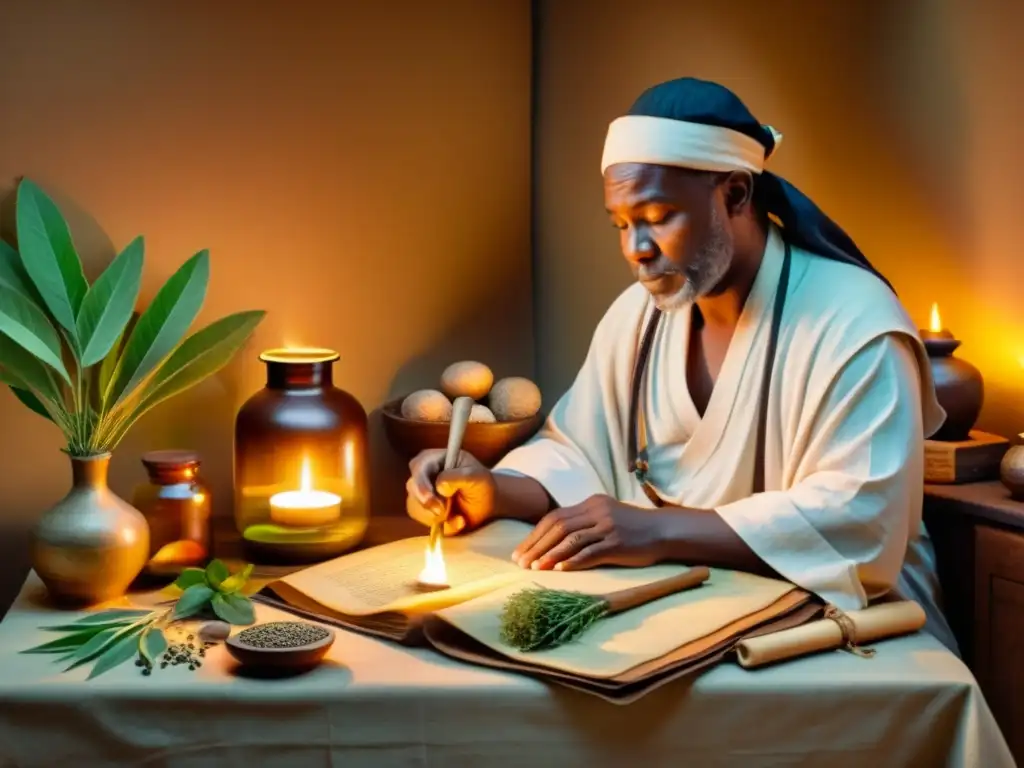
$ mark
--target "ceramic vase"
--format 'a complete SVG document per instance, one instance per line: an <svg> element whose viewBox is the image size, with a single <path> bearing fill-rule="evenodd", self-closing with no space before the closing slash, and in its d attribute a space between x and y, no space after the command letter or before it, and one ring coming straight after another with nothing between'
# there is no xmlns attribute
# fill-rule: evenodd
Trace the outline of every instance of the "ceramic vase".
<svg viewBox="0 0 1024 768"><path fill-rule="evenodd" d="M117 598L123 595L145 566L149 553L149 529L145 516L110 490L107 484L110 454L84 458L71 457L72 488L61 501L41 516L31 535L31 558L33 567L45 585L52 601L62 605L89 605Z"/></svg>
<svg viewBox="0 0 1024 768"><path fill-rule="evenodd" d="M982 409L984 392L983 379L979 370L972 364L952 354L960 344L959 339L925 339L925 346L928 352L937 399L947 415L946 421L931 439L941 441L966 441Z"/></svg>
<svg viewBox="0 0 1024 768"><path fill-rule="evenodd" d="M1010 492L1012 498L1019 501L1024 501L1024 434L1018 436L1018 444L1014 445L1004 454L1000 468L1000 478L1003 484Z"/></svg>

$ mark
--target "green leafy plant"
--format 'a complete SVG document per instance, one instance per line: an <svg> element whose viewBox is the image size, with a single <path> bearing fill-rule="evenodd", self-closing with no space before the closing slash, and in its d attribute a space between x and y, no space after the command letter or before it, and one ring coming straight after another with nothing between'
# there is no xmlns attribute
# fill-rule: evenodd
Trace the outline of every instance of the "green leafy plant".
<svg viewBox="0 0 1024 768"><path fill-rule="evenodd" d="M43 627L44 630L65 633L60 637L23 651L28 654L54 654L59 662L68 662L65 672L94 661L87 679L92 679L135 657L140 660L140 665L150 670L169 648L166 630L174 623L211 614L232 625L249 625L254 623L255 615L252 600L242 592L253 570L251 563L232 575L223 561L214 559L204 569L188 568L180 575L174 585L183 591L168 607L155 610L141 609L112 609L91 613L73 623Z"/></svg>
<svg viewBox="0 0 1024 768"><path fill-rule="evenodd" d="M254 623L253 603L241 591L251 575L254 566L250 564L232 576L222 561L214 559L204 568L186 568L174 583L184 591L174 607L174 618L181 619L210 611L225 622L243 625Z"/></svg>
<svg viewBox="0 0 1024 768"><path fill-rule="evenodd" d="M209 252L203 249L190 258L167 280L144 311L136 314L144 262L144 240L140 235L129 243L91 285L87 280L67 224L55 203L32 181L24 178L18 186L16 204L17 249L0 240L0 381L9 386L24 405L53 422L63 431L69 455L83 457L111 452L135 422L150 409L220 370L239 350L265 315L264 311L246 311L228 315L185 337L205 299L209 275Z"/></svg>

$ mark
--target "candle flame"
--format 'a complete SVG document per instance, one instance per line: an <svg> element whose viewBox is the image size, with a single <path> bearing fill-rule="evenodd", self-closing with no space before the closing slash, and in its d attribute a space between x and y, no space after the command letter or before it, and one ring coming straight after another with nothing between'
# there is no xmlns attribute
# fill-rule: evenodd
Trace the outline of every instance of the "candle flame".
<svg viewBox="0 0 1024 768"><path fill-rule="evenodd" d="M440 586L444 586L448 583L445 563L441 543L441 537L438 537L432 550L428 542L425 552L425 564L423 569L419 575L418 581L424 584Z"/></svg>
<svg viewBox="0 0 1024 768"><path fill-rule="evenodd" d="M942 325L938 305L937 303L933 303L931 308L930 329L933 332L940 332L942 329Z"/></svg>
<svg viewBox="0 0 1024 768"><path fill-rule="evenodd" d="M310 463L308 457L304 457L303 459L300 477L300 490L303 492L310 492L312 489L312 484Z"/></svg>

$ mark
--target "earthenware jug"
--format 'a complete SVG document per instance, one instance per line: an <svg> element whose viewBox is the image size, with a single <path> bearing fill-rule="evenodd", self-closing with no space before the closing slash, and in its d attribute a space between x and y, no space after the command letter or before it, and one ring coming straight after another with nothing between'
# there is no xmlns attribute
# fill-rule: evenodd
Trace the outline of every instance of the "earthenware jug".
<svg viewBox="0 0 1024 768"><path fill-rule="evenodd" d="M57 604L89 605L117 598L123 595L142 570L149 555L149 527L141 513L114 493L107 485L110 453L91 457L71 457L72 487L64 498L40 517L32 532L31 541L32 566L47 588L50 598Z"/></svg>

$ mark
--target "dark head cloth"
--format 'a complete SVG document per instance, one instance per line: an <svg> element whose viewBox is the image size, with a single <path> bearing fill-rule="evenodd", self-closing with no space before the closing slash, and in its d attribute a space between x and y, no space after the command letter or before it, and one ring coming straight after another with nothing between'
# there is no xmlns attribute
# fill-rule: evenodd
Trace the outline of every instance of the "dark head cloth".
<svg viewBox="0 0 1024 768"><path fill-rule="evenodd" d="M755 118L741 100L727 88L715 83L688 77L668 81L652 87L642 93L629 110L628 115L664 118L731 129L754 139L764 147L766 159L771 155L776 143L772 131ZM796 246L825 257L854 264L870 271L889 285L888 281L869 262L849 236L805 195L791 184L773 173L761 171L759 181L768 211L782 223L783 237Z"/></svg>

